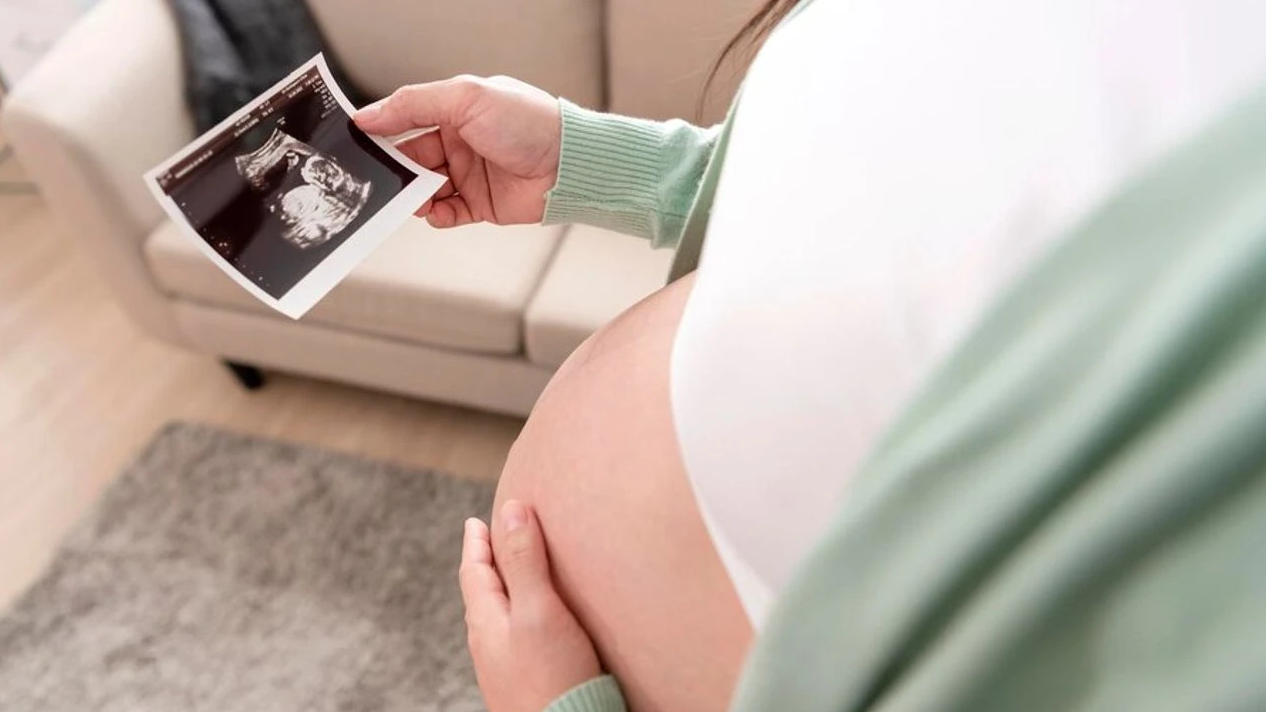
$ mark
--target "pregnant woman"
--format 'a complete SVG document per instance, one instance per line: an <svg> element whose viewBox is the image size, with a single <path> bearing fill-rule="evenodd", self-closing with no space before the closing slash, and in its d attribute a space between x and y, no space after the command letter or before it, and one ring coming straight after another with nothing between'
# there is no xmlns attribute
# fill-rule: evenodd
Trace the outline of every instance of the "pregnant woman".
<svg viewBox="0 0 1266 712"><path fill-rule="evenodd" d="M469 523L462 577L475 664L490 712L631 709L641 712L718 712L722 710L1249 709L1262 700L1261 652L1233 655L1243 641L1262 640L1260 565L1251 583L1214 587L1239 559L1191 553L1224 540L1200 528L1256 501L1264 455L1235 424L1263 419L1231 408L1266 400L1224 371L1240 361L1265 275L1260 229L1231 230L1220 217L1264 218L1234 187L1266 185L1266 156L1242 148L1244 112L1266 119L1257 90L1266 80L1266 4L1233 0L904 0L845 2L772 0L730 48L764 42L725 125L708 129L594 113L509 78L462 78L405 88L356 115L361 128L383 136L438 125L401 148L452 182L418 211L433 225L583 222L636 235L677 251L673 282L609 324L571 355L541 398L505 465L491 530Z"/></svg>

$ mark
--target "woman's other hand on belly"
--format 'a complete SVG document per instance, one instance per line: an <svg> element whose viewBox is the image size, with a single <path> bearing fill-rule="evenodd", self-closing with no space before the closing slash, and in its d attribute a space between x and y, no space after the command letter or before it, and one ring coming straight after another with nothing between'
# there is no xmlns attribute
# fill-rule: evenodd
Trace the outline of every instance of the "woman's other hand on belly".
<svg viewBox="0 0 1266 712"><path fill-rule="evenodd" d="M533 511L518 501L509 501L500 509L501 525L494 539L482 520L467 520L459 576L466 609L468 644L481 690L489 712L541 712L564 693L600 675L599 661L593 642L554 588L544 536Z"/></svg>

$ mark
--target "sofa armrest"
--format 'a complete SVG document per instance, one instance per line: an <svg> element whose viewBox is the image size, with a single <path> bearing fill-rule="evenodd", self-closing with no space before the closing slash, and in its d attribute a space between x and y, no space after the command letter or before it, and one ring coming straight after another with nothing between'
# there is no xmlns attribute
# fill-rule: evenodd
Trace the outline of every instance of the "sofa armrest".
<svg viewBox="0 0 1266 712"><path fill-rule="evenodd" d="M3 103L0 124L25 167L66 229L95 258L126 311L143 327L162 339L184 342L165 297L153 279L142 255L143 241L165 217L143 183L143 173L180 148L194 136L191 121L184 102L182 61L177 26L163 0L103 0L23 79Z"/></svg>

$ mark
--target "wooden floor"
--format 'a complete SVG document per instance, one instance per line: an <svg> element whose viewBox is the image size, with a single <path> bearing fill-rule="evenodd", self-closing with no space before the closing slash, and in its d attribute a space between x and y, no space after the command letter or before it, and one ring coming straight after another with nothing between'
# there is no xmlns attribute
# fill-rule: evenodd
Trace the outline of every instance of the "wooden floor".
<svg viewBox="0 0 1266 712"><path fill-rule="evenodd" d="M244 393L215 360L173 349L140 333L114 303L92 264L82 257L37 197L0 196L0 610L37 575L67 529L162 425L175 419L212 424L250 434L316 444L328 448L479 479L495 479L522 421L295 377L273 376L264 391ZM16 177L14 165L0 169L0 181Z"/></svg>

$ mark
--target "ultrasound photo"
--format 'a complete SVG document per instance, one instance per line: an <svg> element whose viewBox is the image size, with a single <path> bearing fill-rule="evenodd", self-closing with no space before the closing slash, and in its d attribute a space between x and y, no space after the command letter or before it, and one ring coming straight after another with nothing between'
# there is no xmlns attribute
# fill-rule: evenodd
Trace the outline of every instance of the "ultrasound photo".
<svg viewBox="0 0 1266 712"><path fill-rule="evenodd" d="M335 157L320 152L279 129L275 128L271 137L258 150L235 158L236 169L253 190L268 197L268 213L278 219L283 227L281 237L298 248L305 249L324 244L347 229L368 203L374 185L348 173ZM278 182L292 186L280 191L274 186ZM297 185L290 179L297 173L300 181Z"/></svg>
<svg viewBox="0 0 1266 712"><path fill-rule="evenodd" d="M217 265L261 300L296 319L318 301L443 184L445 178L414 164L386 141L363 133L351 121L352 106L331 78L320 55L148 175L146 181L166 211Z"/></svg>

